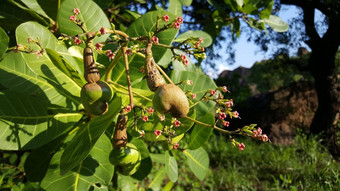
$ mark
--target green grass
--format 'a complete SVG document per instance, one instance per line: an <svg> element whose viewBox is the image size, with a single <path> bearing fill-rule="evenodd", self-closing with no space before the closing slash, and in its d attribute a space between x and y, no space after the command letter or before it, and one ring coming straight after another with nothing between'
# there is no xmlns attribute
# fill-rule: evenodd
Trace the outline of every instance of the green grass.
<svg viewBox="0 0 340 191"><path fill-rule="evenodd" d="M326 190L340 190L340 164L334 161L330 155L318 142L315 138L308 138L303 135L296 136L295 144L287 146L269 144L247 139L241 140L246 146L244 151L240 151L232 146L223 136L214 135L205 146L205 148L209 154L211 171L204 181L200 182L183 168L179 174L183 177L175 185L174 190L270 190L315 190L319 191Z"/></svg>

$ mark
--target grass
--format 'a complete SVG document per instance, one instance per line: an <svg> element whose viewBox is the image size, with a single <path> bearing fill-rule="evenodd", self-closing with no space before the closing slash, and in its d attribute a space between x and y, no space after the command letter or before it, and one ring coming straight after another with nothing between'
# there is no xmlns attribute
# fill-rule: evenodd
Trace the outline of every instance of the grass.
<svg viewBox="0 0 340 191"><path fill-rule="evenodd" d="M248 139L241 140L246 146L245 151L240 151L235 148L221 135L214 135L205 146L205 148L209 154L211 173L208 174L204 181L201 182L194 177L185 170L185 164L179 164L184 165L184 169L180 173L184 178L179 179L174 188L176 190L271 190L315 190L319 191L326 190L340 190L340 164L333 160L331 156L319 143L315 138L308 138L304 135L299 135L296 137L295 144L286 146L272 144L259 142Z"/></svg>

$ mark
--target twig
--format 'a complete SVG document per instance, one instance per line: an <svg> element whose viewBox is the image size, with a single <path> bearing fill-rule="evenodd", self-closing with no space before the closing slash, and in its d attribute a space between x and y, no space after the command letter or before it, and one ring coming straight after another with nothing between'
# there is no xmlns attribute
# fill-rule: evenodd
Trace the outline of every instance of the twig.
<svg viewBox="0 0 340 191"><path fill-rule="evenodd" d="M132 90L130 77L129 66L128 57L126 53L127 49L127 43L126 45L122 47L123 56L124 58L125 68L127 81L129 94L130 101L130 105L132 108L134 104L133 101L133 95Z"/></svg>

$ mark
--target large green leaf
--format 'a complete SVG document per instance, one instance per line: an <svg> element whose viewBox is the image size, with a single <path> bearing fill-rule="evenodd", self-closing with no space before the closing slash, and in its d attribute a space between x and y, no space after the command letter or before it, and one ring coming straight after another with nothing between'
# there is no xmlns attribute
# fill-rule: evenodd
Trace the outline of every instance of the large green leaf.
<svg viewBox="0 0 340 191"><path fill-rule="evenodd" d="M170 16L170 20L177 18L174 15L166 11L161 10L157 11L148 12L131 24L127 31L127 34L132 37L147 36L152 32L156 31L155 30L157 19L159 17L161 17L166 14ZM140 72L140 67L144 66L144 59L140 57L132 54L129 58L129 66L131 77L133 87L139 87L137 88L145 87L146 81L142 79L144 78L144 74ZM120 60L115 67L112 73L112 77L113 81L120 83L118 84L126 85L125 65L123 59ZM159 33L157 36L159 38L159 42L163 44L170 45L177 34L178 30L172 28ZM153 46L152 50L153 52L153 56L156 62L162 59L168 49L160 47ZM161 20L159 26L161 27L166 23ZM165 61L167 60L163 60L162 63L167 63L163 65L169 64ZM142 47L142 44L138 45ZM169 55L167 53L167 58Z"/></svg>
<svg viewBox="0 0 340 191"><path fill-rule="evenodd" d="M49 166L51 160L53 156L59 149L59 148L63 143L68 134L65 134L44 145L43 146L33 150L29 153L29 155L25 161L24 168L26 175L27 179L32 182L40 182L45 176Z"/></svg>
<svg viewBox="0 0 340 191"><path fill-rule="evenodd" d="M198 148L205 144L205 143L209 138L213 131L213 128L206 127L198 124L195 124L195 125L190 135L190 137L188 141L188 145L187 148L193 150L197 149ZM207 124L214 124L215 120L214 114L208 113L199 121L206 123Z"/></svg>
<svg viewBox="0 0 340 191"><path fill-rule="evenodd" d="M175 42L182 42L187 39L191 37L202 38L203 38L203 43L200 44L201 47L207 47L211 45L213 41L211 36L207 33L203 31L190 31L192 30L188 31L179 35L175 40Z"/></svg>
<svg viewBox="0 0 340 191"><path fill-rule="evenodd" d="M168 11L175 15L176 16L182 16L182 5L180 1L181 0L169 0L169 4Z"/></svg>
<svg viewBox="0 0 340 191"><path fill-rule="evenodd" d="M272 15L270 15L269 19L263 19L264 23L270 26L274 31L281 32L286 32L289 28L289 27L288 23L285 22L281 20L278 16Z"/></svg>
<svg viewBox="0 0 340 191"><path fill-rule="evenodd" d="M71 107L73 105L72 100L60 93L54 86L54 84L50 83L47 79L40 76L35 73L32 69L25 61L22 53L16 53L12 52L7 54L3 61L1 62L0 67L0 83L4 88L24 94L30 96L34 96L40 99L40 102L47 104L54 105L62 107Z"/></svg>
<svg viewBox="0 0 340 191"><path fill-rule="evenodd" d="M8 48L9 42L9 38L5 31L0 27L0 59L1 59L7 50Z"/></svg>
<svg viewBox="0 0 340 191"><path fill-rule="evenodd" d="M179 0L182 4L184 6L190 6L192 2L192 0Z"/></svg>
<svg viewBox="0 0 340 191"><path fill-rule="evenodd" d="M64 0L61 5L60 10L58 13L58 21L60 29L60 32L70 35L74 35L83 33L80 27L69 20L70 16L73 15L73 8L77 8L81 11L77 16L76 14L77 19L81 19L82 22L84 22L83 27L86 31L94 32L99 31L101 27L107 28L111 28L110 23L105 14L102 10L97 4L90 0ZM94 43L99 42L105 41L109 35L103 35L94 39Z"/></svg>
<svg viewBox="0 0 340 191"><path fill-rule="evenodd" d="M194 102L198 100L204 95L207 90L216 88L216 85L213 80L209 77L201 73L196 72L180 71L172 71L171 76L171 78L175 84L181 82L185 80L192 80L193 82L193 86L185 84L183 87L184 92L188 91L189 90L193 93L197 95L197 97L194 101ZM211 112L215 105L215 103L211 101L207 102L203 101L205 102L201 102L195 106L196 112L196 119L200 120L200 117L204 116L207 112Z"/></svg>
<svg viewBox="0 0 340 191"><path fill-rule="evenodd" d="M55 51L51 49L46 49L46 51L50 59L57 68L63 72L78 85L78 86L83 87L84 84L87 83L84 78L82 74L71 64L68 61Z"/></svg>
<svg viewBox="0 0 340 191"><path fill-rule="evenodd" d="M202 181L205 177L207 173L209 170L209 157L206 151L201 147L199 149L193 150L185 150L182 152L186 155L187 159L187 163L190 169L198 179Z"/></svg>
<svg viewBox="0 0 340 191"><path fill-rule="evenodd" d="M171 156L169 152L166 152L165 157L165 164L167 169L167 173L169 178L172 182L176 182L178 178L178 167L177 162L174 156Z"/></svg>
<svg viewBox="0 0 340 191"><path fill-rule="evenodd" d="M115 117L119 112L121 108L121 98L117 97L109 104L109 111L105 115L101 116L94 117L91 121L81 126L77 133L67 146L61 158L60 169L61 175L66 173L77 165L87 157L98 140L109 126L112 122Z"/></svg>
<svg viewBox="0 0 340 191"><path fill-rule="evenodd" d="M46 54L44 53L39 59L36 54L23 54L25 60L30 69L39 76L45 79L49 83L61 94L79 105L80 101L79 95L81 87L75 83L72 79L62 72L57 68ZM17 42L22 45L27 46L36 51L39 48L33 43L28 43L26 39L30 38L33 40L39 41L42 47L62 52L68 52L65 46L56 42L58 42L52 33L51 33L44 27L34 22L28 22L20 25L16 30L16 34ZM64 107L69 106L71 105L64 105Z"/></svg>
<svg viewBox="0 0 340 191"><path fill-rule="evenodd" d="M149 189L152 189L152 191L158 191L162 189L162 187L165 177L166 179L167 170L165 166L161 167L161 168L157 170L157 172L152 179L151 183L148 186Z"/></svg>
<svg viewBox="0 0 340 191"><path fill-rule="evenodd" d="M47 18L49 18L49 17L42 8L39 4L38 0L19 0L22 2L30 9L33 11L34 11L39 14ZM55 7L59 6L58 5L56 0L55 3ZM53 7L52 4L51 7Z"/></svg>
<svg viewBox="0 0 340 191"><path fill-rule="evenodd" d="M45 144L71 129L76 122L80 120L82 114L67 110L63 110L51 108L37 97L27 95L12 91L5 91L0 94L0 103L1 107L0 114L0 132L2 132L0 138L1 143L0 148L2 150L23 150L36 148Z"/></svg>
<svg viewBox="0 0 340 191"><path fill-rule="evenodd" d="M70 170L67 174L61 175L60 170L60 164L61 156L63 151L62 149L55 154L52 159L45 177L44 178L41 183L41 187L46 190L52 191L69 190L108 190L107 186L108 186L111 180L113 175L114 167L109 161L109 154L112 149L112 145L110 141L107 136L101 136L93 147L93 148L86 158L78 163L76 167L74 167L71 172Z"/></svg>
<svg viewBox="0 0 340 191"><path fill-rule="evenodd" d="M35 18L25 11L24 11L17 6L13 4L7 0L1 0L0 3L0 26L4 28L7 31L15 30L16 27L22 23L31 20L35 20Z"/></svg>
<svg viewBox="0 0 340 191"><path fill-rule="evenodd" d="M140 181L144 180L144 178L148 176L148 175L151 171L152 167L152 163L147 146L142 140L137 138L134 138L129 142L135 145L140 153L141 153L141 163L139 168L136 173L133 174L132 177Z"/></svg>

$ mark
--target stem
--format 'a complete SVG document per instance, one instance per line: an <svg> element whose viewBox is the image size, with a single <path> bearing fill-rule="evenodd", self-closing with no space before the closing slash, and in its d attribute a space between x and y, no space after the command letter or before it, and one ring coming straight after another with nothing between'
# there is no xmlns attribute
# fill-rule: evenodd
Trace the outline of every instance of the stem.
<svg viewBox="0 0 340 191"><path fill-rule="evenodd" d="M128 90L129 92L130 104L132 108L134 104L133 101L133 96L131 84L129 69L129 66L128 57L126 53L127 47L127 43L126 45L122 47L122 50L124 58L125 68L127 81L128 85Z"/></svg>
<svg viewBox="0 0 340 191"><path fill-rule="evenodd" d="M223 129L220 128L214 125L207 124L196 120L187 116L185 117L184 118L193 122L202 126L209 127L215 129L219 131L230 135L233 134L239 134L240 130L230 131Z"/></svg>
<svg viewBox="0 0 340 191"><path fill-rule="evenodd" d="M160 73L166 78L169 83L174 84L170 78L168 76L157 63L156 66Z"/></svg>
<svg viewBox="0 0 340 191"><path fill-rule="evenodd" d="M156 66L159 71L166 79L169 83L174 84L170 78L168 76L157 63ZM145 55L141 53L137 53L139 52L135 53L137 55L143 58L145 58Z"/></svg>
<svg viewBox="0 0 340 191"><path fill-rule="evenodd" d="M112 72L112 71L118 62L122 55L123 55L121 50L119 50L119 51L110 64L106 70L105 77L105 81L109 81L111 80Z"/></svg>
<svg viewBox="0 0 340 191"><path fill-rule="evenodd" d="M136 92L133 92L134 95L135 93L135 95L144 99L150 102L152 102L152 101L151 99L144 96ZM129 89L124 86L112 81L109 81L109 83L119 87L123 89L127 90ZM114 87L112 88L114 88L118 91L122 92L120 93L126 93L122 91L121 91L118 89Z"/></svg>

